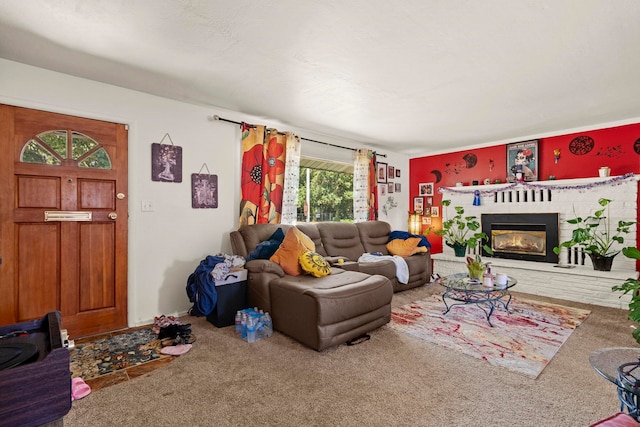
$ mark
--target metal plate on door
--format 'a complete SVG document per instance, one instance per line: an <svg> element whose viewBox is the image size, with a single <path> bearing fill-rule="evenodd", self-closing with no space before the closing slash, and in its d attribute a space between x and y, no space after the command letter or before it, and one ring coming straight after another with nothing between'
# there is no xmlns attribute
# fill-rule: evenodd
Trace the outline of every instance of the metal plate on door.
<svg viewBox="0 0 640 427"><path fill-rule="evenodd" d="M82 211L44 211L44 222L59 221L75 222L84 221L92 221L92 212Z"/></svg>

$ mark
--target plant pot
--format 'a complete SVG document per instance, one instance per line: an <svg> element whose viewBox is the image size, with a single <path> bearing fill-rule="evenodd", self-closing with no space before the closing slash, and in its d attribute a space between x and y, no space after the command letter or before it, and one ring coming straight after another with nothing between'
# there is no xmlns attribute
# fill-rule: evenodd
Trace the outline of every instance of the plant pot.
<svg viewBox="0 0 640 427"><path fill-rule="evenodd" d="M453 248L456 257L462 257L466 256L467 246L466 244L455 243L451 244L449 242L445 242L447 246Z"/></svg>
<svg viewBox="0 0 640 427"><path fill-rule="evenodd" d="M604 256L597 254L590 253L588 254L591 259L593 264L594 270L601 271L611 271L612 264L613 260L617 254L617 253L613 255L609 256Z"/></svg>
<svg viewBox="0 0 640 427"><path fill-rule="evenodd" d="M486 267L482 266L475 266L467 265L469 277L472 279L475 279L479 281L481 281L486 271Z"/></svg>

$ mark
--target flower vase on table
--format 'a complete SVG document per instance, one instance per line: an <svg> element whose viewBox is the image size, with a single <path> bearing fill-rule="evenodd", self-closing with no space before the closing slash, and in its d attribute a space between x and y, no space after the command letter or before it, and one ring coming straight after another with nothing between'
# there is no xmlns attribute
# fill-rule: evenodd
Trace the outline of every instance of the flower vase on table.
<svg viewBox="0 0 640 427"><path fill-rule="evenodd" d="M475 259L471 257L467 256L466 261L467 259L467 266L468 272L470 279L476 280L480 282L483 278L484 273L486 272L487 266L486 264L482 263L480 257L476 255Z"/></svg>

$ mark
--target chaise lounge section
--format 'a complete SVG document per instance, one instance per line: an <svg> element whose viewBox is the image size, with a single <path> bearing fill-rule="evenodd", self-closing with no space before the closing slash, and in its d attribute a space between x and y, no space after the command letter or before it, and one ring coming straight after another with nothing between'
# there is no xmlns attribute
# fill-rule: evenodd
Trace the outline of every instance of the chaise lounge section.
<svg viewBox="0 0 640 427"><path fill-rule="evenodd" d="M314 242L316 252L332 262L331 274L320 278L307 275L287 275L280 265L268 259L255 259L247 261L248 277L248 303L272 314L275 329L318 351L347 342L381 326L390 321L392 292L422 285L426 282L432 268L428 252L406 258L409 269L409 283L400 284L396 277L396 264L391 261L357 263L358 258L367 251L388 254L386 246L391 229L388 223L378 221L357 224L335 223L301 224L295 227ZM247 258L261 243L268 241L280 227L285 234L293 226L272 224L256 224L244 226L230 234L233 253Z"/></svg>

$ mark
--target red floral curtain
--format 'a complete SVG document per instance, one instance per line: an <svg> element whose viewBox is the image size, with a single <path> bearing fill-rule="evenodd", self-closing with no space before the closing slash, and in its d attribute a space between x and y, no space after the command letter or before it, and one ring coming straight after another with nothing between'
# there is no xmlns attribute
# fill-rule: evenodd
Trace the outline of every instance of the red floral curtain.
<svg viewBox="0 0 640 427"><path fill-rule="evenodd" d="M266 131L265 127L260 125L254 126L242 123L242 160L241 197L239 226L260 223L280 223L282 208L285 162L285 148L286 138L273 128Z"/></svg>

